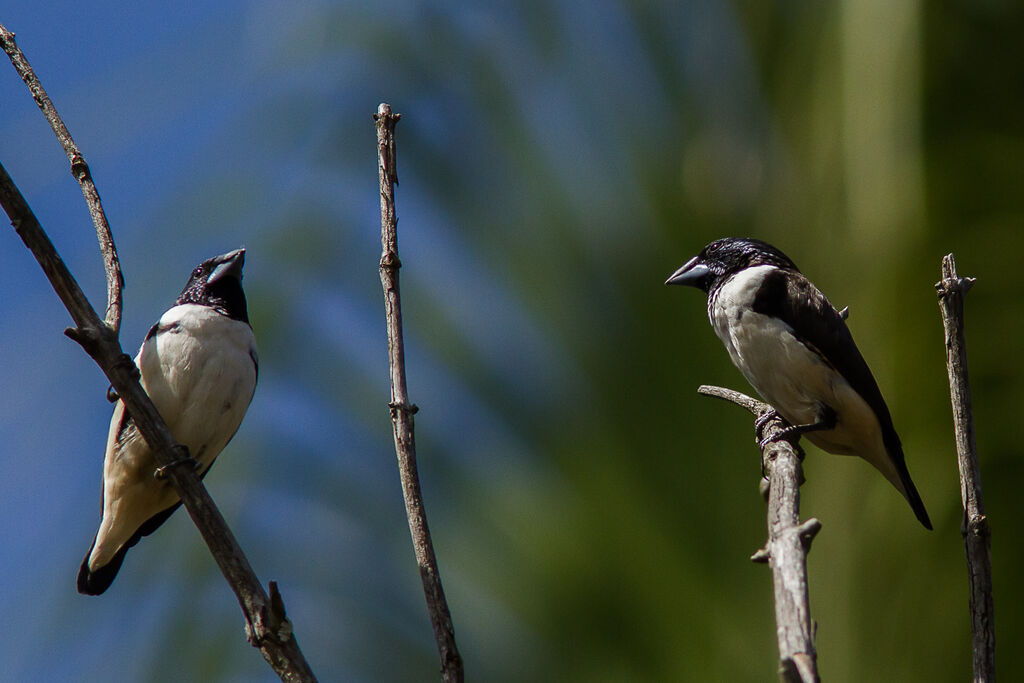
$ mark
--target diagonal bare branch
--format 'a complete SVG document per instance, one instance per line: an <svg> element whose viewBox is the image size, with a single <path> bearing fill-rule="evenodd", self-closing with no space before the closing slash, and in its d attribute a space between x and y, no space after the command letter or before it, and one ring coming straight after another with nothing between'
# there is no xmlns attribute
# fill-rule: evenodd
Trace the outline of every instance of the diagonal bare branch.
<svg viewBox="0 0 1024 683"><path fill-rule="evenodd" d="M4 168L0 164L0 203L18 234L36 258L76 325L64 332L81 345L103 371L119 396L123 399L140 432L150 447L157 466L163 468L210 549L218 565L234 591L243 610L249 639L284 681L307 682L315 679L295 640L276 587L272 584L268 596L215 504L191 467L177 467L185 455L140 384L135 363L123 350L115 333L100 319L57 252L22 195Z"/></svg>
<svg viewBox="0 0 1024 683"><path fill-rule="evenodd" d="M121 320L123 279L112 235L87 164L23 53L16 45L13 34L0 24L0 43L58 137L71 163L72 172L80 184L94 222L107 276L108 292L106 320L101 320L62 260L28 204L4 168L0 164L0 203L16 231L33 254L76 324L64 332L81 345L105 373L115 391L122 399L151 451L158 467L165 472L211 551L215 560L234 591L245 615L247 637L284 681L307 682L315 679L296 642L276 584L271 582L268 596L215 504L193 470L174 466L184 460L184 447L178 445L139 382L137 369L130 356L124 353L118 339Z"/></svg>
<svg viewBox="0 0 1024 683"><path fill-rule="evenodd" d="M76 325L64 332L81 345L103 371L119 396L123 399L140 432L150 447L157 465L163 468L210 549L218 565L234 591L245 615L247 634L251 643L258 648L283 681L307 682L315 679L296 642L275 585L271 584L270 597L264 590L224 519L192 467L177 467L185 455L140 384L134 362L123 350L114 331L100 319L57 252L22 195L4 168L0 164L0 203L20 237L36 258Z"/></svg>

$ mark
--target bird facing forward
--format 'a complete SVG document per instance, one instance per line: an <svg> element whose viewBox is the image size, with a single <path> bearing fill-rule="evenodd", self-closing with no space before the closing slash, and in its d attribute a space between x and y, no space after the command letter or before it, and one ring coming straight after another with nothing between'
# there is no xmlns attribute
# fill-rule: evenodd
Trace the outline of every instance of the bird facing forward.
<svg viewBox="0 0 1024 683"><path fill-rule="evenodd" d="M901 445L885 401L844 320L822 292L804 276L787 256L770 244L755 239L727 238L712 242L669 277L665 284L693 286L706 292L710 324L724 344L734 364L755 389L791 426L779 436L788 437L803 435L829 453L860 456L881 472L908 501L918 520L928 529L932 528L926 509L907 469Z"/></svg>
<svg viewBox="0 0 1024 683"><path fill-rule="evenodd" d="M135 359L143 386L178 443L187 447L200 476L204 476L215 459L237 431L254 394L257 378L258 360L242 284L245 249L239 249L205 261L194 269L185 287L173 305L149 331ZM129 548L161 526L182 503L168 479L156 477L156 465L149 447L139 433L122 400L118 399L112 416L103 466L102 517L95 539L82 564L76 581L79 593L98 596L111 585Z"/></svg>

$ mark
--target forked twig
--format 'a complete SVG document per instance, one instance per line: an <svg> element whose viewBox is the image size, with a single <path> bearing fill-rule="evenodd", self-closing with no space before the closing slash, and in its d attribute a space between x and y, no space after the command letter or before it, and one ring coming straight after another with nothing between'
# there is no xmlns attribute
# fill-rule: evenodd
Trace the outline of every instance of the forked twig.
<svg viewBox="0 0 1024 683"><path fill-rule="evenodd" d="M96 225L108 280L107 320L101 320L59 255L28 204L4 168L0 164L0 203L18 234L35 257L76 324L64 332L79 344L101 368L119 397L123 400L139 431L149 446L158 469L163 471L179 496L236 596L245 616L247 636L283 681L308 683L316 680L295 639L276 584L271 581L267 595L224 519L192 468L173 466L181 460L183 447L179 446L139 382L138 371L131 357L124 353L118 338L121 315L121 275L113 240L87 167L60 118L21 51L14 45L13 34L0 25L0 41L46 116L72 161L72 169L81 184Z"/></svg>
<svg viewBox="0 0 1024 683"><path fill-rule="evenodd" d="M768 535L766 546L751 557L754 562L768 562L772 569L780 680L790 683L814 683L819 680L817 669L807 582L806 557L813 539L820 530L822 524L813 517L801 524L799 520L799 487L803 482L801 459L793 445L786 440L770 441L787 426L778 415L768 417L774 412L770 406L739 392L715 386L702 385L697 392L736 403L758 417L758 423L762 423L758 438L763 440L762 467L768 479L769 492L767 517Z"/></svg>
<svg viewBox="0 0 1024 683"><path fill-rule="evenodd" d="M122 317L124 280L110 227L88 165L63 121L25 56L16 43L14 34L0 24L0 41L12 64L29 89L35 101L49 123L69 159L72 174L79 183L93 221L101 253L103 257L107 283L107 307L105 321L115 334L119 333Z"/></svg>

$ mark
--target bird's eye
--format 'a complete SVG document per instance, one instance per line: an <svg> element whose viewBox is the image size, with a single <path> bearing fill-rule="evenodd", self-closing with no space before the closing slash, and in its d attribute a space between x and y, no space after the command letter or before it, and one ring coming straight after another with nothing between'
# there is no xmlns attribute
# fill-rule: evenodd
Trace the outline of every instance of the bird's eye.
<svg viewBox="0 0 1024 683"><path fill-rule="evenodd" d="M201 275L203 271L202 266L197 266L193 272L193 277L197 277Z"/></svg>

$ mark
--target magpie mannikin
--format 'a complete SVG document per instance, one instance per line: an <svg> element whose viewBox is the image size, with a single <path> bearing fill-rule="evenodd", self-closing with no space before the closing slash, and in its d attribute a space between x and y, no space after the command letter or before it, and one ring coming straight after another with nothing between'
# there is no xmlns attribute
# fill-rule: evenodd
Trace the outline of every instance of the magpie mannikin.
<svg viewBox="0 0 1024 683"><path fill-rule="evenodd" d="M242 284L245 249L239 249L205 261L196 268L175 303L149 331L135 360L141 374L141 383L179 444L187 447L200 475L204 476L215 459L237 431L251 401L257 381L258 360ZM128 549L161 526L182 503L168 480L155 476L156 462L121 400L117 400L111 421L103 468L102 515L99 529L78 573L78 592L95 596L104 592L114 580Z"/></svg>
<svg viewBox="0 0 1024 683"><path fill-rule="evenodd" d="M708 315L714 331L724 343L734 364L760 395L792 425L782 436L805 434L811 442L829 453L861 456L881 472L908 501L919 521L928 529L932 528L927 512L907 470L901 445L884 399L841 314L787 256L771 245L755 239L728 238L714 241L670 276L665 284L690 285L707 292Z"/></svg>

